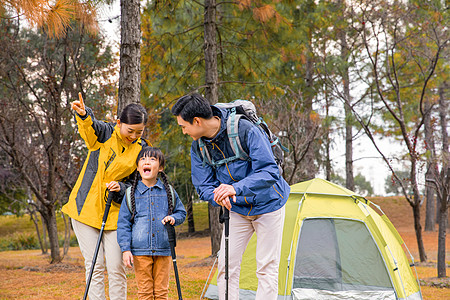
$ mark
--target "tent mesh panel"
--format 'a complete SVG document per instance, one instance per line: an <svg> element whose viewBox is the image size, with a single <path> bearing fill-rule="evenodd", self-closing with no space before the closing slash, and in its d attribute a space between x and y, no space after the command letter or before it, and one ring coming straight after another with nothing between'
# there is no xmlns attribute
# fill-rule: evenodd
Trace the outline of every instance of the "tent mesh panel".
<svg viewBox="0 0 450 300"><path fill-rule="evenodd" d="M393 290L391 282L383 260L375 243L366 226L361 222L353 220L325 218L304 219L301 229L295 262L293 288L303 288L338 291L358 290L362 291Z"/></svg>

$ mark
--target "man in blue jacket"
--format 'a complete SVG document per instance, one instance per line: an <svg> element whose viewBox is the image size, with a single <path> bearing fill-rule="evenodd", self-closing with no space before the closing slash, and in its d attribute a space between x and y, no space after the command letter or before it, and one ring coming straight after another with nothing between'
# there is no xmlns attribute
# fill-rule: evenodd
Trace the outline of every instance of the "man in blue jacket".
<svg viewBox="0 0 450 300"><path fill-rule="evenodd" d="M268 139L260 129L247 120L241 118L239 122L239 137L244 149L250 155L248 160L239 159L214 167L204 162L198 142L201 138L213 161L217 161L234 156L228 137L226 123L229 116L229 111L210 105L208 101L199 94L192 94L181 97L172 108L172 113L177 117L177 121L184 134L190 135L194 140L191 147L191 171L192 181L201 199L207 201L216 206L223 206L230 209L229 253L229 300L239 299L239 281L240 265L243 253L253 233L257 234L257 247L256 254L258 286L256 300L276 300L278 293L278 272L285 212L284 207L291 189L281 176L273 155ZM219 299L223 299L225 294L225 255L223 250L219 252L218 277ZM224 249L224 236L222 234L221 249Z"/></svg>

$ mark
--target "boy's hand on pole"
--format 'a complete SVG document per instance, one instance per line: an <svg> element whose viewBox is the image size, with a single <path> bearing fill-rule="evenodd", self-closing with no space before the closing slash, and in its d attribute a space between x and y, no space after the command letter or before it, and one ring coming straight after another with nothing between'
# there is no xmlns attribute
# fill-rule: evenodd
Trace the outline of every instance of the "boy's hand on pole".
<svg viewBox="0 0 450 300"><path fill-rule="evenodd" d="M86 114L85 106L84 103L83 98L81 92L78 93L79 99L78 101L73 101L71 105L72 109L77 112L77 114L81 116L85 116Z"/></svg>
<svg viewBox="0 0 450 300"><path fill-rule="evenodd" d="M167 222L172 225L176 224L175 223L175 219L171 216L167 216L162 220L162 224L166 224Z"/></svg>

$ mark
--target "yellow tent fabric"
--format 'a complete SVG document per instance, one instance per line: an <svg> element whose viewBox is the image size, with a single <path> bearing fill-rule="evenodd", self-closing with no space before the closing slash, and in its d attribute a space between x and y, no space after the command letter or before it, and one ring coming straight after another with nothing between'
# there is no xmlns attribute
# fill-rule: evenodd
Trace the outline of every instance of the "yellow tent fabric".
<svg viewBox="0 0 450 300"><path fill-rule="evenodd" d="M345 188L322 179L317 178L312 180L292 185L290 197L287 202L278 282L279 294L278 299L422 299L419 284L413 273L402 246L404 242L385 214L378 214L372 207L379 208L364 198ZM255 255L256 251L256 236L254 235L248 245L242 260L240 279L240 299L254 299L258 283L255 273L256 269ZM326 247L312 249L309 254L323 251L322 255L333 253L338 263L330 264L303 256L314 242ZM217 271L208 288L205 297L211 299L218 299L217 290ZM320 237L323 232L328 232L332 238L327 239ZM306 240L308 230L315 241ZM319 226L324 226L321 234L316 234ZM340 274L337 278L330 278L329 274L335 275ZM313 274L318 270L322 270L324 274ZM336 243L333 249L331 239ZM298 247L299 243L304 246Z"/></svg>

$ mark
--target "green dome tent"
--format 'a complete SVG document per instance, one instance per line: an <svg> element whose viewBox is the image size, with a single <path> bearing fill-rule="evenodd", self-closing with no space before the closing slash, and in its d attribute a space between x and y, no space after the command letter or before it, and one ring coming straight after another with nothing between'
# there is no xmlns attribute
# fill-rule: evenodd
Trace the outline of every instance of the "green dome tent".
<svg viewBox="0 0 450 300"><path fill-rule="evenodd" d="M360 300L371 299L406 299L411 300L422 299L420 287L403 249L404 242L393 225L379 207L362 197L347 189L322 179L315 179L292 185L290 196L286 204L286 211L279 271L278 299L316 299L356 299ZM240 278L240 299L255 299L257 285L255 256L256 250L256 236L254 235L248 245L242 260ZM209 299L218 299L217 271L207 289L205 297ZM378 214L372 207L377 208L382 214Z"/></svg>

